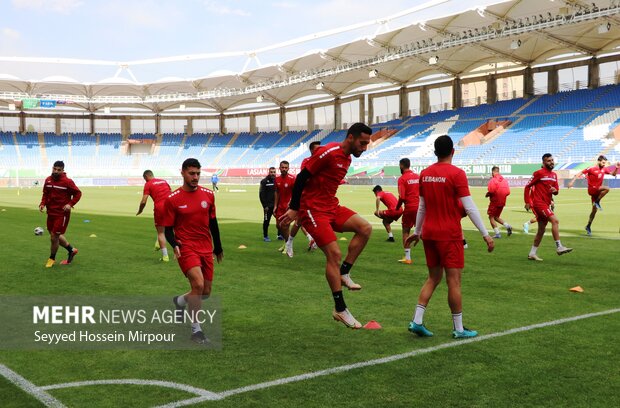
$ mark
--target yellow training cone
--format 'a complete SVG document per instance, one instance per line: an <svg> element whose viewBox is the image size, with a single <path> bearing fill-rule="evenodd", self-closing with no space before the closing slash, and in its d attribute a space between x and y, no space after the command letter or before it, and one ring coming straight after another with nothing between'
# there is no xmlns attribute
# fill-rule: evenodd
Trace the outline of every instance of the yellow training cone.
<svg viewBox="0 0 620 408"><path fill-rule="evenodd" d="M582 293L584 292L584 289L580 286L576 286L574 287L569 289L569 291L573 292Z"/></svg>
<svg viewBox="0 0 620 408"><path fill-rule="evenodd" d="M338 240L343 241L347 241L347 238L346 237L342 237Z"/></svg>
<svg viewBox="0 0 620 408"><path fill-rule="evenodd" d="M238 249L246 249L247 247L246 246L242 244L242 245L239 246Z"/></svg>
<svg viewBox="0 0 620 408"><path fill-rule="evenodd" d="M94 238L98 237L94 234L91 234L89 237Z"/></svg>

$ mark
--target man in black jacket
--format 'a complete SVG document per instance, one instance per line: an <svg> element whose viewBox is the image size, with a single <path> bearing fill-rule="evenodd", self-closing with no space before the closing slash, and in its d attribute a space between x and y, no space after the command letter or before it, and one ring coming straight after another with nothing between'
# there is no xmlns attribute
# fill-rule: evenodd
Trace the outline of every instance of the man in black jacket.
<svg viewBox="0 0 620 408"><path fill-rule="evenodd" d="M260 182L259 197L264 211L263 230L264 241L267 242L272 242L271 241L268 235L268 227L274 210L275 198L275 181L276 171L275 167L269 167L269 174Z"/></svg>

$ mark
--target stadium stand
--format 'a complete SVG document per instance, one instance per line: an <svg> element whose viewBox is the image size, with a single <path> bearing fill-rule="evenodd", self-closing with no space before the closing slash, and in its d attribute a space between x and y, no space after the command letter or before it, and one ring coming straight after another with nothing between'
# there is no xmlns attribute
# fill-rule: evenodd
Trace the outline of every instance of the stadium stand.
<svg viewBox="0 0 620 408"><path fill-rule="evenodd" d="M402 157L409 157L414 163L425 164L433 161L433 142L438 135L447 133L454 139L456 148L455 163L463 165L482 162L499 164L520 163L537 163L544 152L553 152L558 160L566 163L588 161L600 154L608 154L613 161L620 153L620 146L615 138L609 136L620 124L620 85L610 85L594 89L587 89L540 96L527 100L522 98L398 119L373 125L373 140L367 152L355 162L356 166L378 167L395 164ZM187 157L195 157L210 168L261 168L276 165L281 160L288 160L292 166L298 166L308 154L307 146L310 141L320 140L323 144L343 140L346 130L323 129L310 131L290 131L283 134L276 132L209 134L198 133L191 135L166 133L160 136L146 133L132 134L124 140L122 134L104 134L92 135L81 133L68 134L38 133L15 134L11 132L0 132L0 157L4 166L32 168L35 162L42 168L48 168L51 160L70 160L72 168L164 168L177 167L180 161ZM131 154L123 145L128 139L151 146L139 154ZM492 137L485 137L496 123L507 126L492 133Z"/></svg>

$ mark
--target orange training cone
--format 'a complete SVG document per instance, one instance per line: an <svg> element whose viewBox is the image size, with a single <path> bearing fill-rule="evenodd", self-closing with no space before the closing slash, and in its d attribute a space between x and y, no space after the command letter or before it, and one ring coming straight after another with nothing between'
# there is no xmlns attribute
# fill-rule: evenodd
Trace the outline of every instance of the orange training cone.
<svg viewBox="0 0 620 408"><path fill-rule="evenodd" d="M377 330L382 328L382 327L377 321L373 320L372 320L363 326L364 329L371 330Z"/></svg>
<svg viewBox="0 0 620 408"><path fill-rule="evenodd" d="M584 289L580 286L576 286L574 287L569 289L569 291L573 292L582 293L584 292Z"/></svg>

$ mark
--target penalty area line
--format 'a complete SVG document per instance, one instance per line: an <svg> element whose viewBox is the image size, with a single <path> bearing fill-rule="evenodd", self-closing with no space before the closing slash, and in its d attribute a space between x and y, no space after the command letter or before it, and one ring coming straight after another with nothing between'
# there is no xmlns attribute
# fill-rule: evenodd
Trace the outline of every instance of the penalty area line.
<svg viewBox="0 0 620 408"><path fill-rule="evenodd" d="M251 385L217 393L218 399L222 399L239 394L291 383L313 379L318 377L350 371L355 369L379 365L409 358L429 353L440 350L452 348L483 341L537 329L549 327L590 318L613 314L620 312L620 308L576 316L505 330L505 331L483 335L474 338L461 340L457 340L435 346L394 355L326 369ZM175 408L194 404L207 401L209 397L196 397L190 399L178 401L168 404L159 406L156 408Z"/></svg>

